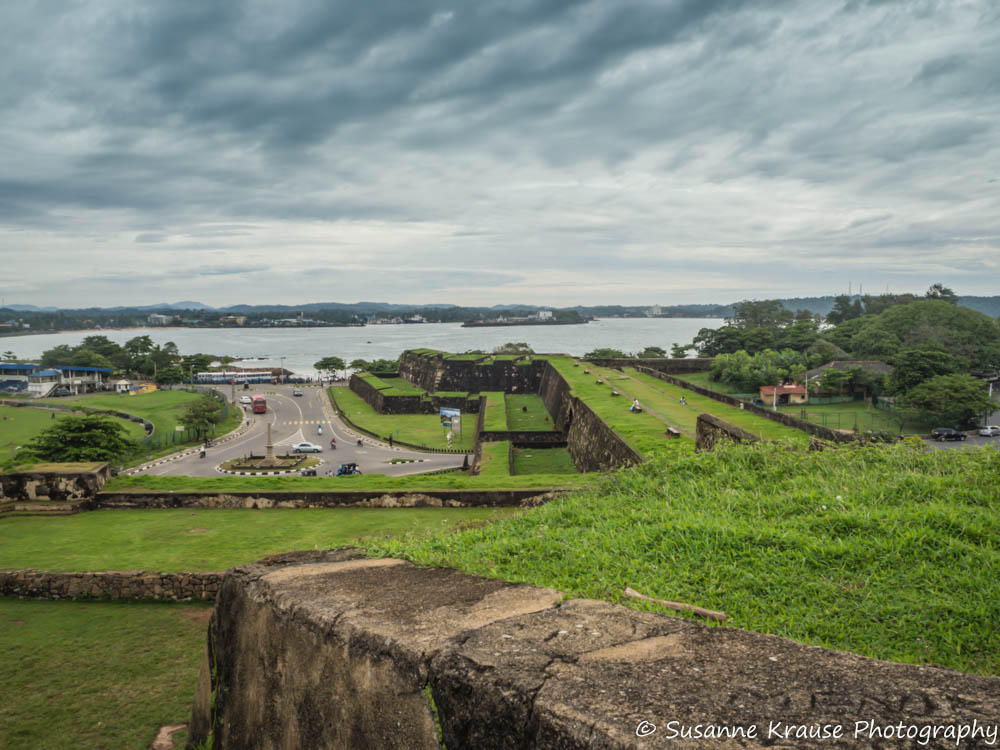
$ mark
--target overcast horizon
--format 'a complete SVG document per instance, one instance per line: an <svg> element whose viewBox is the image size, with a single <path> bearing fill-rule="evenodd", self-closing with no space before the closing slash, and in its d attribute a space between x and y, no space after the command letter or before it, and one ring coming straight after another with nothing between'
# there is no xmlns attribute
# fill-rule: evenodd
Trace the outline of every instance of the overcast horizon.
<svg viewBox="0 0 1000 750"><path fill-rule="evenodd" d="M174 0L170 3L37 0L0 9L6 75L0 85L0 243L4 268L0 289L6 303L75 308L196 300L215 307L362 299L404 304L667 305L837 294L862 285L867 292L920 292L937 281L966 296L1000 294L1000 106L1000 4L986 0L618 0L368 3Z"/></svg>

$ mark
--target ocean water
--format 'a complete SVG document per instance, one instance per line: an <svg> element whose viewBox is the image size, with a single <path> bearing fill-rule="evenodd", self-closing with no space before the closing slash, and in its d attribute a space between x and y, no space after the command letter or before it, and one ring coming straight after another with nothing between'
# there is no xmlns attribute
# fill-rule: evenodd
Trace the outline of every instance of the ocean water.
<svg viewBox="0 0 1000 750"><path fill-rule="evenodd" d="M659 346L668 352L674 343L689 343L701 328L717 328L724 324L722 319L665 318L661 319L601 319L580 325L463 328L459 323L440 323L333 328L149 328L118 330L82 331L0 338L0 351L12 350L20 359L36 359L46 350L62 344L77 345L89 334L101 334L118 343L146 334L157 344L175 343L182 354L207 353L245 358L242 367L283 367L298 374L312 376L316 374L312 364L325 356L338 356L349 362L354 359L396 358L403 350L424 347L459 353L471 350L489 351L507 342L525 342L537 353L563 353L578 356L597 348L613 348L628 352L637 352L648 346Z"/></svg>

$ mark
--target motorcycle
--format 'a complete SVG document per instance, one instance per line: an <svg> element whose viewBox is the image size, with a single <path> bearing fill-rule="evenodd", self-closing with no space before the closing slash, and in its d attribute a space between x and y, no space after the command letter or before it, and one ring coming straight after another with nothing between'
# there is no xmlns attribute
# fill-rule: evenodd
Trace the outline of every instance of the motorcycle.
<svg viewBox="0 0 1000 750"><path fill-rule="evenodd" d="M331 439L330 444L331 450L336 450L336 443L335 439Z"/></svg>
<svg viewBox="0 0 1000 750"><path fill-rule="evenodd" d="M318 435L322 435L323 434L323 430L322 425L317 425L317 433Z"/></svg>

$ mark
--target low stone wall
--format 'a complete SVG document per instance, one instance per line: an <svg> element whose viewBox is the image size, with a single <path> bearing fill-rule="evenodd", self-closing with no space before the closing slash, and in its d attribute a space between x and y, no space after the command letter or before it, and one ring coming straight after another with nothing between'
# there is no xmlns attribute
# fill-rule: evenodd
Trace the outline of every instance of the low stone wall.
<svg viewBox="0 0 1000 750"><path fill-rule="evenodd" d="M22 570L0 570L0 595L36 599L106 599L119 600L214 601L224 576L223 572L170 573L135 571L84 572L78 573L54 573L26 569Z"/></svg>
<svg viewBox="0 0 1000 750"><path fill-rule="evenodd" d="M522 446L555 447L565 446L568 438L556 428L550 432L530 431L502 431L496 430L479 432L479 440L486 442L496 442L507 441Z"/></svg>
<svg viewBox="0 0 1000 750"><path fill-rule="evenodd" d="M698 414L696 425L696 433L695 442L696 452L710 451L714 449L715 444L721 440L733 441L738 443L751 442L759 442L759 437L739 427L707 413Z"/></svg>
<svg viewBox="0 0 1000 750"><path fill-rule="evenodd" d="M793 417L783 413L764 408L728 395L719 393L661 372L640 366L636 370L718 401L768 419L805 432L826 441L835 442L850 442L855 439L852 434L844 433Z"/></svg>
<svg viewBox="0 0 1000 750"><path fill-rule="evenodd" d="M110 468L108 464L95 464L93 469L74 471L17 471L9 473L0 473L0 499L26 502L42 500L71 502L86 499L92 496L102 488L110 478Z"/></svg>
<svg viewBox="0 0 1000 750"><path fill-rule="evenodd" d="M377 490L317 492L295 491L237 491L225 493L185 492L103 492L96 495L92 505L96 509L187 508L246 508L257 509L280 508L388 507L513 507L537 505L562 491L544 489L381 491Z"/></svg>
<svg viewBox="0 0 1000 750"><path fill-rule="evenodd" d="M299 564L256 564L228 571L210 625L191 720L190 745L211 740L215 750L269 750L278 748L420 750L472 750L523 748L606 750L725 748L988 748L989 734L955 742L955 732L995 731L1000 719L1000 679L962 674L948 669L889 663L727 627L717 627L592 600L564 600L559 591L480 578L441 568L419 568L397 559L362 559L356 550L342 550ZM872 739L871 732L891 733L897 726L942 728L925 742ZM686 739L680 734L709 727L742 731L743 735Z"/></svg>
<svg viewBox="0 0 1000 750"><path fill-rule="evenodd" d="M609 359L589 359L583 360L599 366L617 369L629 367L643 366L667 374L680 374L710 371L714 358L641 358Z"/></svg>

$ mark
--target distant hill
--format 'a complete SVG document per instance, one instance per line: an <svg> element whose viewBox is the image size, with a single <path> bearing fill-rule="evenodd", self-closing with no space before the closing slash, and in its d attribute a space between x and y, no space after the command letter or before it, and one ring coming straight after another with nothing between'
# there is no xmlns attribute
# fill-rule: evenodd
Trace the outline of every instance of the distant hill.
<svg viewBox="0 0 1000 750"><path fill-rule="evenodd" d="M790 310L807 309L815 313L819 313L825 316L833 309L835 296L829 296L779 299L785 308ZM1000 296L960 296L957 304L978 311L995 318L1000 317ZM861 295L852 295L852 299L861 299Z"/></svg>

